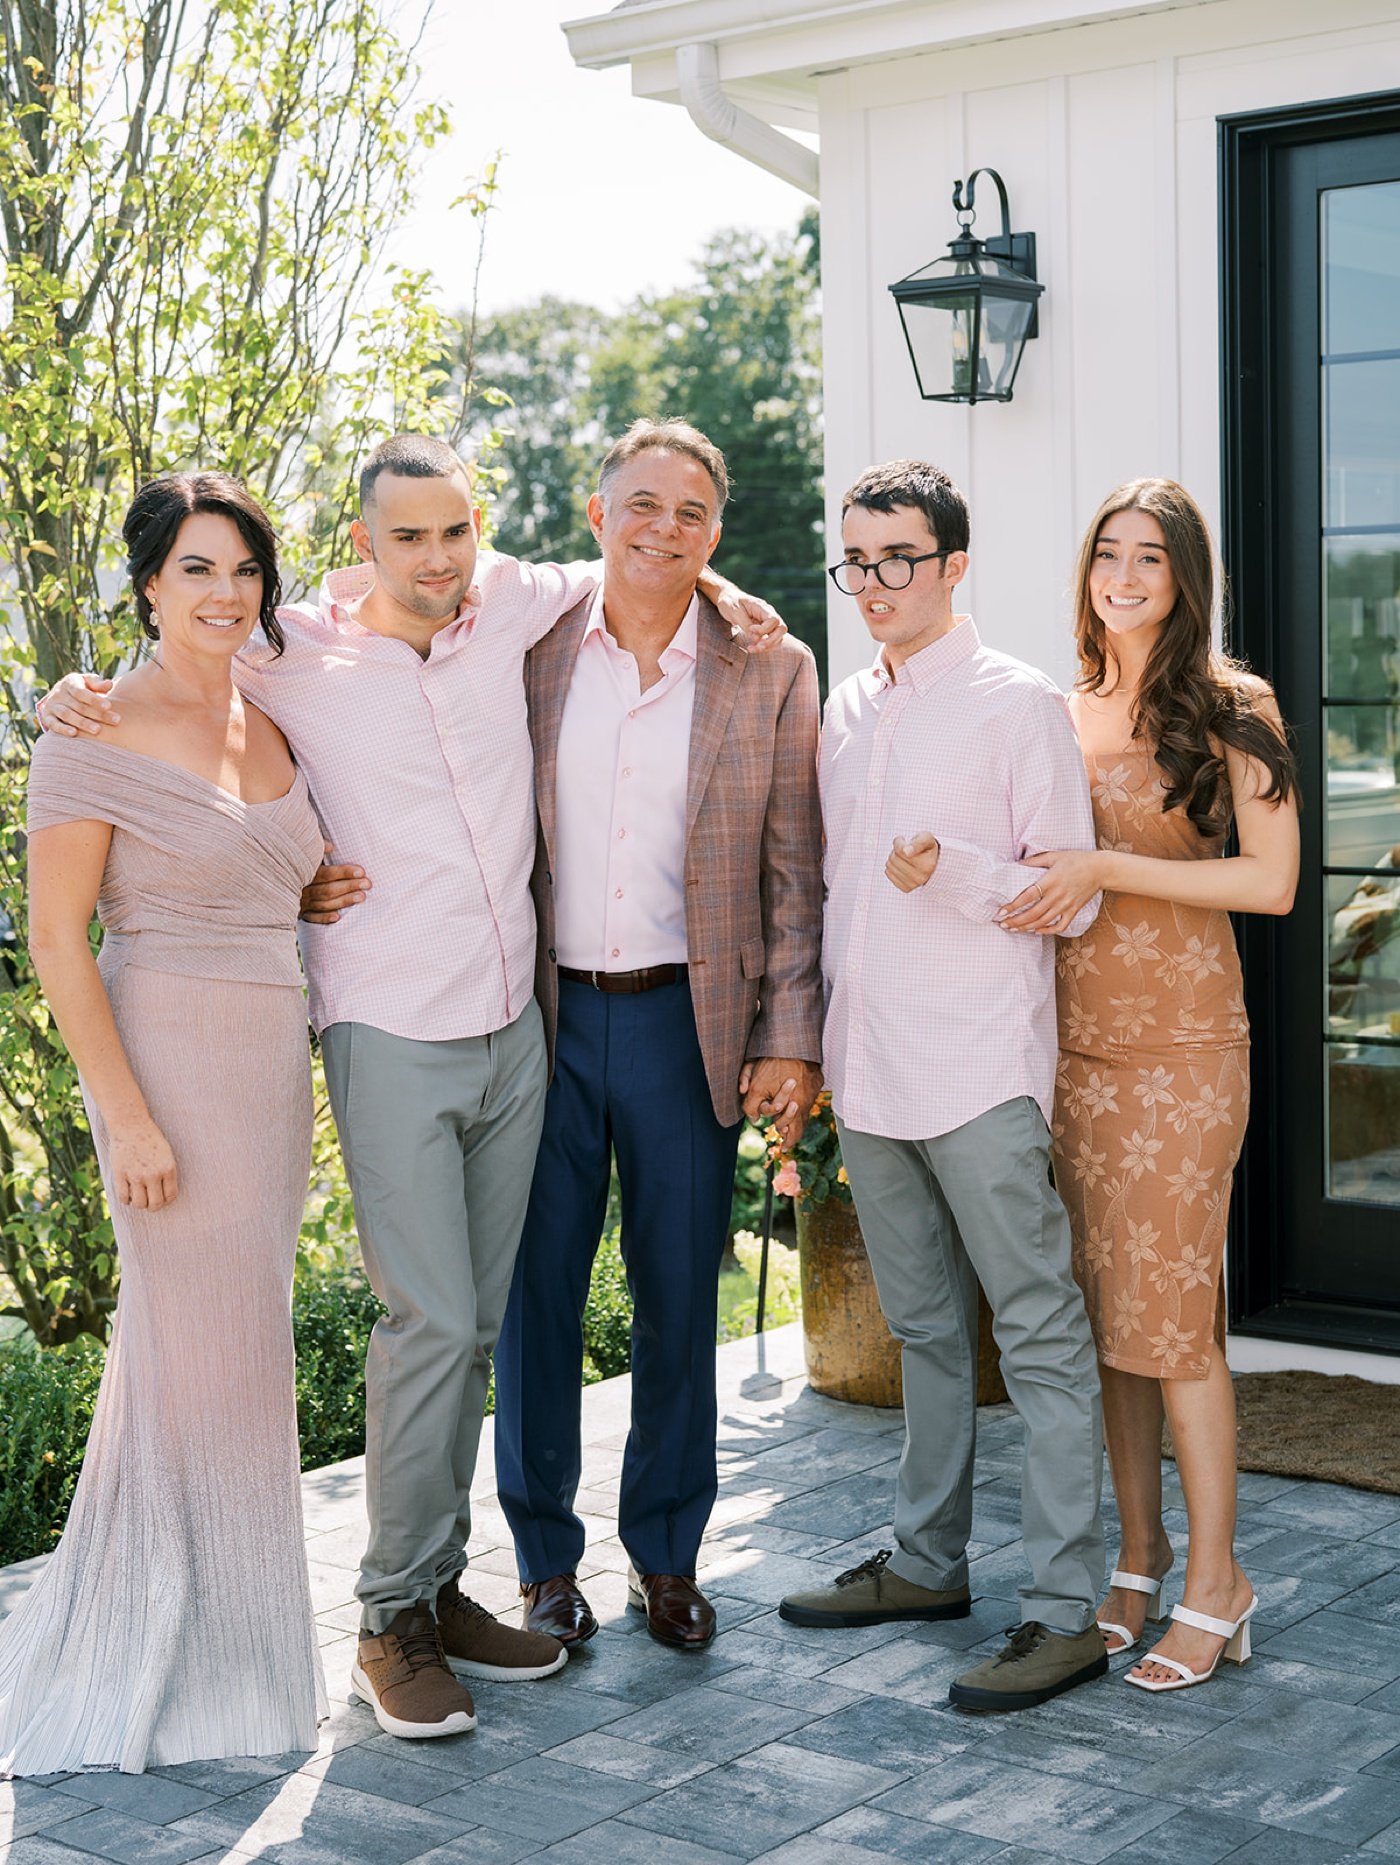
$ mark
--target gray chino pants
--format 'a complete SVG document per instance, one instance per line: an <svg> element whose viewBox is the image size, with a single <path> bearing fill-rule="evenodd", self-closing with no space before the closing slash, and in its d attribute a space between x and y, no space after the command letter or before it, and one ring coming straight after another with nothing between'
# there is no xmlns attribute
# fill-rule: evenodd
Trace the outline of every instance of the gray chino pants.
<svg viewBox="0 0 1400 1865"><path fill-rule="evenodd" d="M1023 1616L1070 1635L1088 1629L1105 1572L1101 1518L1102 1430L1097 1364L1082 1296L1071 1274L1069 1226L1064 1207L1049 1181L1049 1134L1036 1102L1021 1096L935 1139L902 1142L839 1127L842 1150L884 1313L902 1348L906 1441L898 1474L892 1570L919 1586L946 1590L965 1584L972 1518L978 1279L988 1295L1006 1388L1026 1428L1021 1530L1032 1583L1019 1589Z"/></svg>
<svg viewBox="0 0 1400 1865"><path fill-rule="evenodd" d="M465 1567L473 1479L494 1348L509 1291L543 1117L547 1064L539 1009L534 1000L512 1025L483 1037L418 1042L356 1023L333 1024L321 1038L329 1093L353 1195L361 1248L371 1284L390 1312L373 1329L366 1364L366 1484L370 1537L356 1590L366 1631L381 1632L401 1609L428 1598Z"/></svg>

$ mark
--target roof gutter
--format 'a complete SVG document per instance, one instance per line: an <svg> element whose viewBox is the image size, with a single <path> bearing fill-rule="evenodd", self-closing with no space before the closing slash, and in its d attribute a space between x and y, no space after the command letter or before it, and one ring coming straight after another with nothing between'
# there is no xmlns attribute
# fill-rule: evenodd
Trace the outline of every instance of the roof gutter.
<svg viewBox="0 0 1400 1865"><path fill-rule="evenodd" d="M708 137L814 198L819 198L819 165L817 153L732 102L720 84L718 53L714 43L689 43L678 46L675 55L680 97L694 124Z"/></svg>

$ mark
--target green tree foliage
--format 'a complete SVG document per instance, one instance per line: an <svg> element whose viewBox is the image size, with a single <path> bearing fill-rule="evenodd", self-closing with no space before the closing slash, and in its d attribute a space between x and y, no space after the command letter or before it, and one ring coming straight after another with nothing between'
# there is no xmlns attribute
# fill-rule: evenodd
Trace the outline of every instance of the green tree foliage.
<svg viewBox="0 0 1400 1865"><path fill-rule="evenodd" d="M508 548L534 560L588 553L591 546L583 510L605 447L638 416L680 415L704 430L726 454L733 484L718 561L733 579L773 601L825 666L825 594L823 568L817 219L812 211L791 237L771 239L744 230L721 233L705 247L693 286L641 300L612 317L576 303L547 298L483 322L475 347L481 375L508 394L512 405L497 417L504 431L498 459L505 477L495 517ZM452 359L454 378L462 372L460 338Z"/></svg>
<svg viewBox="0 0 1400 1865"><path fill-rule="evenodd" d="M587 405L590 361L606 339L611 320L588 306L549 296L483 323L475 347L475 374L497 392L505 406L491 416L501 423L500 449L495 458L503 471L492 519L506 549L532 562L567 561L597 554L584 510L602 451L602 429ZM462 351L459 339L454 360L454 377L460 372ZM474 399L482 405L485 392L478 390Z"/></svg>
<svg viewBox="0 0 1400 1865"><path fill-rule="evenodd" d="M384 22L375 0L309 0L290 8L243 0L0 0L0 825L0 925L13 939L10 970L0 981L0 1250L7 1307L48 1344L107 1330L116 1270L90 1142L70 1065L23 959L22 822L31 694L76 665L109 671L131 654L136 634L112 536L134 487L153 473L187 465L221 466L243 477L283 520L285 561L310 575L342 551L352 463L369 435L391 423L448 425L434 394L443 339L425 278L381 265L382 242L403 208L422 149L446 127L442 110L416 102L413 54ZM465 205L483 215L490 195L479 190Z"/></svg>

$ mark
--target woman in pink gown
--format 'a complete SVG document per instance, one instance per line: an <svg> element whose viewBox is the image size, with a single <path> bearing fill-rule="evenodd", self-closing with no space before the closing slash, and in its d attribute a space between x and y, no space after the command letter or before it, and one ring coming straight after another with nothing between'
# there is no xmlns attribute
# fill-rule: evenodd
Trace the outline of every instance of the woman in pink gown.
<svg viewBox="0 0 1400 1865"><path fill-rule="evenodd" d="M240 485L221 474L187 474L152 482L137 496L124 527L139 617L159 646L113 690L121 724L102 738L46 735L35 748L29 788L30 945L51 1010L77 1065L116 1232L123 1281L87 1454L64 1536L31 1589L0 1629L0 1774L115 1769L314 1747L325 1701L311 1612L301 1519L290 1308L293 1257L308 1177L311 1111L306 1022L294 935L300 890L321 861L322 839L303 781L275 727L235 691L232 655L258 626L278 646L276 545L270 522ZM105 931L96 963L87 942L94 903Z"/></svg>

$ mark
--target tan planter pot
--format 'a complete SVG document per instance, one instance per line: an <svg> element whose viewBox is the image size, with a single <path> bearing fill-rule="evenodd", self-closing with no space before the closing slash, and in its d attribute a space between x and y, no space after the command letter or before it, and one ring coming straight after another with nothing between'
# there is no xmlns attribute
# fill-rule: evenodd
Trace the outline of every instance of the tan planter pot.
<svg viewBox="0 0 1400 1865"><path fill-rule="evenodd" d="M806 1364L809 1383L819 1393L851 1402L892 1408L903 1404L900 1347L890 1333L879 1302L855 1207L833 1198L814 1205L798 1197L796 1211ZM991 1329L991 1310L979 1289L978 1405L1007 1399Z"/></svg>
<svg viewBox="0 0 1400 1865"><path fill-rule="evenodd" d="M900 1348L890 1333L879 1303L855 1207L832 1197L815 1205L800 1196L795 1203L807 1375L812 1389L827 1396L868 1405L898 1408L902 1403Z"/></svg>

